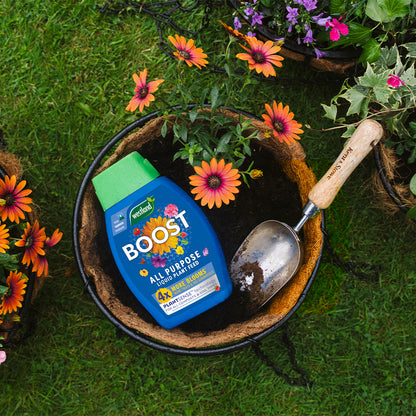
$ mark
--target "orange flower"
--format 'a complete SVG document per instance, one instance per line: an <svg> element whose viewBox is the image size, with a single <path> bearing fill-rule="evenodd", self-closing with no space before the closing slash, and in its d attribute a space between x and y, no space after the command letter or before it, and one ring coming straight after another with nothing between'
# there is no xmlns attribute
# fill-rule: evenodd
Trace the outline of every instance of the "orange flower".
<svg viewBox="0 0 416 416"><path fill-rule="evenodd" d="M137 74L133 74L133 79L136 84L134 97L130 100L129 104L126 108L127 111L131 111L134 112L139 106L139 111L142 112L145 106L149 108L150 102L155 101L155 97L152 93L158 90L158 86L165 80L161 79L153 81L146 83L147 73L147 69L143 70L145 71L140 72L139 77Z"/></svg>
<svg viewBox="0 0 416 416"><path fill-rule="evenodd" d="M249 49L241 44L239 45L249 53L240 53L236 55L239 59L248 61L250 70L255 69L259 73L263 73L267 78L270 74L275 77L276 73L273 66L282 67L281 61L285 58L275 54L281 50L281 47L274 44L273 41L269 41L263 42L254 37L247 37L246 40L249 45Z"/></svg>
<svg viewBox="0 0 416 416"><path fill-rule="evenodd" d="M173 54L180 60L184 60L190 67L193 65L197 66L200 69L209 62L205 59L208 56L203 52L202 48L196 48L194 45L194 40L192 39L186 40L185 36L180 36L175 33L175 38L172 36L168 36L168 38L177 50Z"/></svg>
<svg viewBox="0 0 416 416"><path fill-rule="evenodd" d="M0 206L1 220L4 221L8 219L12 222L20 223L20 220L25 218L24 212L30 212L32 208L28 205L32 203L32 199L28 196L32 191L29 189L24 189L27 182L23 180L16 185L17 180L15 174L9 178L6 174L4 181L0 178L0 199L2 203Z"/></svg>
<svg viewBox="0 0 416 416"><path fill-rule="evenodd" d="M16 312L18 308L22 306L23 296L25 293L26 283L26 279L22 277L22 273L20 272L10 271L9 275L7 279L6 284L8 288L7 292L2 296L0 307L0 313L3 314L9 313Z"/></svg>
<svg viewBox="0 0 416 416"><path fill-rule="evenodd" d="M4 253L10 248L9 245L8 237L10 236L9 231L6 227L6 224L1 224L0 227L0 253Z"/></svg>
<svg viewBox="0 0 416 416"><path fill-rule="evenodd" d="M56 229L51 237L46 237L44 244L44 249L45 255L38 255L36 260L33 265L32 271L36 273L38 277L43 274L46 278L48 275L48 262L46 256L49 252L51 247L55 246L61 239L63 235L63 233Z"/></svg>
<svg viewBox="0 0 416 416"><path fill-rule="evenodd" d="M207 205L211 209L215 204L217 208L221 207L222 203L228 204L230 200L234 200L235 198L234 194L239 192L238 187L241 183L238 179L240 176L237 169L232 169L232 163L225 164L223 159L218 162L214 157L209 164L203 160L202 167L196 166L194 168L196 174L189 177L191 185L196 187L191 190L191 193L196 194L195 200L201 199L201 206Z"/></svg>
<svg viewBox="0 0 416 416"><path fill-rule="evenodd" d="M37 219L32 227L28 222L26 227L25 232L21 237L22 239L17 241L15 245L19 247L24 247L24 255L22 261L23 264L28 266L32 262L35 266L39 255L44 256L45 252L43 249L45 243L46 237L44 228L39 229L39 224Z"/></svg>
<svg viewBox="0 0 416 416"><path fill-rule="evenodd" d="M273 135L278 138L281 143L285 142L288 144L295 142L295 139L300 140L299 134L304 133L301 129L302 125L295 120L293 120L294 114L293 112L289 112L289 106L283 107L282 103L277 104L276 101L273 101L273 108L268 104L264 104L268 115L264 114L262 116L266 125L272 128Z"/></svg>
<svg viewBox="0 0 416 416"><path fill-rule="evenodd" d="M247 36L243 34L229 26L224 23L220 20L219 21L225 29L229 35L238 40L243 41L247 41Z"/></svg>

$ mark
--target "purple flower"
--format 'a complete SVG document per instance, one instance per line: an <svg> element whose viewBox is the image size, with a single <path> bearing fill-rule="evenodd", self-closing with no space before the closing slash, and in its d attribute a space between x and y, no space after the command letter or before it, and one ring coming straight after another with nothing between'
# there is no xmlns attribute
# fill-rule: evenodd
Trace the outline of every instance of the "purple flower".
<svg viewBox="0 0 416 416"><path fill-rule="evenodd" d="M238 17L236 16L234 19L234 29L237 30L241 29L242 25Z"/></svg>
<svg viewBox="0 0 416 416"><path fill-rule="evenodd" d="M157 268L161 267L165 267L167 259L165 258L163 258L159 255L156 256L151 258L151 260L153 267Z"/></svg>
<svg viewBox="0 0 416 416"><path fill-rule="evenodd" d="M323 14L323 13L318 14L320 15L314 16L313 15L312 20L318 24L320 26L326 26L326 23L330 21L331 19L330 15L329 17L322 18Z"/></svg>
<svg viewBox="0 0 416 416"><path fill-rule="evenodd" d="M300 5L304 4L303 3L303 0L294 0L294 2Z"/></svg>
<svg viewBox="0 0 416 416"><path fill-rule="evenodd" d="M247 31L247 36L250 37L256 37L256 33L249 31L248 33Z"/></svg>
<svg viewBox="0 0 416 416"><path fill-rule="evenodd" d="M249 16L253 15L254 11L255 10L251 7L247 7L244 11L244 14L247 16Z"/></svg>
<svg viewBox="0 0 416 416"><path fill-rule="evenodd" d="M317 5L317 0L304 0L303 3L304 6L307 11L311 11L317 8L316 3Z"/></svg>
<svg viewBox="0 0 416 416"><path fill-rule="evenodd" d="M326 53L315 48L314 51L318 60L326 54Z"/></svg>
<svg viewBox="0 0 416 416"><path fill-rule="evenodd" d="M260 13L254 12L252 19L251 26L255 26L257 24L261 25L262 24L262 20L264 16L262 13Z"/></svg>
<svg viewBox="0 0 416 416"><path fill-rule="evenodd" d="M286 18L291 24L295 24L297 23L297 19L296 18L298 15L298 8L293 8L289 6L287 6L286 9L288 12L287 16L286 14Z"/></svg>
<svg viewBox="0 0 416 416"><path fill-rule="evenodd" d="M303 39L303 43L313 43L316 39L313 38L313 34L311 29L307 30L306 36Z"/></svg>

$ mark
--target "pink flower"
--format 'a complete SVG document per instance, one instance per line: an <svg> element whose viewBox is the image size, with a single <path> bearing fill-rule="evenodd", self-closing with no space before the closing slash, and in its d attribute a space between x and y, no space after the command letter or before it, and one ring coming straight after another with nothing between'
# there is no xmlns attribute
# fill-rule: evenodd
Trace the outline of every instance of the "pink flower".
<svg viewBox="0 0 416 416"><path fill-rule="evenodd" d="M404 83L399 77L392 74L389 74L389 77L387 83L394 88L398 88L399 86L404 85Z"/></svg>
<svg viewBox="0 0 416 416"><path fill-rule="evenodd" d="M0 364L6 361L6 352L4 351L0 351Z"/></svg>
<svg viewBox="0 0 416 416"><path fill-rule="evenodd" d="M347 35L349 31L348 26L345 24L341 23L336 19L332 19L332 22L326 22L325 26L328 27L326 28L331 27L332 29L330 33L330 38L332 41L336 41L340 39L340 34L345 35Z"/></svg>
<svg viewBox="0 0 416 416"><path fill-rule="evenodd" d="M164 215L170 218L173 217L175 217L178 213L178 208L177 206L173 204L170 204L166 206L164 211Z"/></svg>

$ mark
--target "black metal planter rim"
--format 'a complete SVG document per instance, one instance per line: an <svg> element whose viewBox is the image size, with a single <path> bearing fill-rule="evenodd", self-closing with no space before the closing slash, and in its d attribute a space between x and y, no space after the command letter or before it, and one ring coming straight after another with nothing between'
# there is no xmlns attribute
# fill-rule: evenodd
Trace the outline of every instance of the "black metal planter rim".
<svg viewBox="0 0 416 416"><path fill-rule="evenodd" d="M385 170L381 161L381 159L379 147L379 143L377 146L373 147L373 153L375 161L377 168L378 174L385 190L392 200L400 209L400 210L406 214L410 210L403 202L400 197L395 191L392 186L385 173ZM416 223L416 218L408 218L412 221Z"/></svg>
<svg viewBox="0 0 416 416"><path fill-rule="evenodd" d="M81 183L74 206L73 225L73 242L76 260L78 268L87 290L95 303L101 311L116 328L133 339L147 346L163 352L180 355L193 356L206 356L232 352L252 345L256 342L261 340L272 333L290 319L303 302L315 278L318 271L324 248L325 224L324 211L322 211L322 216L321 225L323 241L318 259L305 287L298 300L291 310L286 314L284 318L275 324L255 335L229 344L205 348L183 348L163 343L129 328L110 312L97 294L88 277L85 272L81 255L81 249L78 238L79 232L79 221L81 205L86 189L92 178L95 171L99 166L102 160L107 154L110 149L132 131L144 125L155 117L159 116L159 112L156 111L140 118L128 125L114 136L100 151L91 164L86 173ZM248 117L260 120L259 118L249 113L243 111L227 108L231 111L242 114ZM189 105L188 108L192 108L196 105Z"/></svg>
<svg viewBox="0 0 416 416"><path fill-rule="evenodd" d="M35 274L32 272L28 272L28 280L26 288L26 292L23 299L21 308L19 309L18 314L20 318L20 322L15 322L11 329L1 329L0 332L4 332L8 333L8 338L4 341L0 341L4 348L8 348L15 345L14 338L22 326L24 321L24 318L29 309L34 287ZM7 173L1 165L0 168L0 177L3 181Z"/></svg>
<svg viewBox="0 0 416 416"><path fill-rule="evenodd" d="M325 52L325 56L319 59L327 59L352 60L356 59L360 56L361 52L359 49L351 48L344 48L346 49L326 50L322 50ZM296 52L309 57L316 58L316 55L313 49L309 47L303 45L299 45L295 42L287 39L285 39L283 47L293 52ZM254 29L264 37L270 40L276 39L275 34L265 26L259 26ZM241 3L240 0L228 0L234 10L238 10ZM243 20L246 20L243 15Z"/></svg>

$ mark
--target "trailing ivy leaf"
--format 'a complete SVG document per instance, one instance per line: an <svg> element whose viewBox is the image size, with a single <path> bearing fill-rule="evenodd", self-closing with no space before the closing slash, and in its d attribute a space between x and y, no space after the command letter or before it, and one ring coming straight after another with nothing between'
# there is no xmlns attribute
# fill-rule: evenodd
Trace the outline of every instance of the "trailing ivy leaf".
<svg viewBox="0 0 416 416"><path fill-rule="evenodd" d="M404 46L407 50L408 52L406 57L409 58L416 58L416 42L411 42L401 45Z"/></svg>
<svg viewBox="0 0 416 416"><path fill-rule="evenodd" d="M351 126L348 126L346 130L342 135L343 138L347 138L351 137L355 130L355 127L350 125Z"/></svg>
<svg viewBox="0 0 416 416"><path fill-rule="evenodd" d="M329 105L331 106L324 105L326 104L321 104L325 112L324 117L328 118L334 121L336 120L337 116L337 106L334 104Z"/></svg>
<svg viewBox="0 0 416 416"><path fill-rule="evenodd" d="M388 72L390 71L385 71L382 77L380 74L375 74L371 66L368 63L366 71L362 77L360 77L360 85L371 88L381 87L385 87L388 77Z"/></svg>
<svg viewBox="0 0 416 416"><path fill-rule="evenodd" d="M364 100L367 96L361 92L357 89L350 89L352 90L347 91L344 96L350 103L350 107L349 107L347 112L347 116L354 114L359 114L361 110L362 104Z"/></svg>

